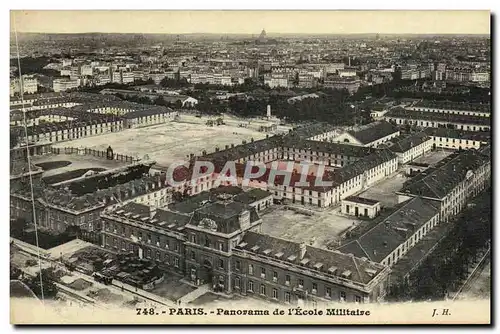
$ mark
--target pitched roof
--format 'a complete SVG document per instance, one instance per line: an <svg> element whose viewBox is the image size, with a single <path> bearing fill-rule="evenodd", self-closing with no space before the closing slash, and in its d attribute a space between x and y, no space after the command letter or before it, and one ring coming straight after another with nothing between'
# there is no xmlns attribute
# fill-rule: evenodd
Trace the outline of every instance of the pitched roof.
<svg viewBox="0 0 500 334"><path fill-rule="evenodd" d="M389 146L389 150L393 152L399 153L403 153L429 140L431 138L424 132L418 132L404 137L400 137L394 138L391 141L393 144Z"/></svg>
<svg viewBox="0 0 500 334"><path fill-rule="evenodd" d="M439 213L439 209L433 201L424 199L417 197L406 201L408 202L372 228L356 239L338 248L339 251L346 253L351 253L357 256L364 256L373 261L379 262L386 258L395 249L409 238L412 234L433 217Z"/></svg>
<svg viewBox="0 0 500 334"><path fill-rule="evenodd" d="M293 266L298 266L313 271L318 271L325 275L340 277L359 284L367 284L379 273L384 269L384 266L370 261L345 254L336 251L332 251L282 239L259 233L247 231L236 249L237 250L254 253L258 256L263 257L263 261L267 261L275 259L288 263Z"/></svg>
<svg viewBox="0 0 500 334"><path fill-rule="evenodd" d="M444 198L457 184L461 182L466 178L469 171L473 172L488 160L487 156L475 150L465 150L449 156L441 161L435 166L404 183L400 193L405 194L409 194L431 198L440 199Z"/></svg>
<svg viewBox="0 0 500 334"><path fill-rule="evenodd" d="M429 112L408 110L400 107L391 109L387 114L386 112L385 117L392 117L405 118L415 120L427 120L430 122L450 122L467 124L476 125L491 125L491 119L487 117L464 115L453 114L445 113Z"/></svg>
<svg viewBox="0 0 500 334"><path fill-rule="evenodd" d="M369 126L362 130L356 131L348 131L349 134L355 138L360 142L365 145L395 133L399 131L397 127L390 123L385 121L381 121Z"/></svg>

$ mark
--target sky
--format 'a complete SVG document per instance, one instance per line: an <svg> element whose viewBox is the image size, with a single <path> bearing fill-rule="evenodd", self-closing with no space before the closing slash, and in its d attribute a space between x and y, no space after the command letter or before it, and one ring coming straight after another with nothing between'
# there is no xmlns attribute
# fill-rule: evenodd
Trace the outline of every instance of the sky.
<svg viewBox="0 0 500 334"><path fill-rule="evenodd" d="M37 11L11 11L11 31L50 33L79 33L92 32L115 33L165 33L169 34L192 33L209 33L222 34L226 33L259 34L263 28L268 33L324 33L339 34L362 33L397 34L490 34L490 11L268 11L102 11L69 11L39 10Z"/></svg>

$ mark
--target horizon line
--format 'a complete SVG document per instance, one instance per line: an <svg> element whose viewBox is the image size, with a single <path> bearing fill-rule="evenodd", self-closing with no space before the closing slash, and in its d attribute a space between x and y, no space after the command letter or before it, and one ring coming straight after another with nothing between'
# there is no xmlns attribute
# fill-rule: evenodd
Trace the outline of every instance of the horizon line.
<svg viewBox="0 0 500 334"><path fill-rule="evenodd" d="M65 35L88 34L126 34L130 35L134 34L153 35L195 35L199 34L212 35L257 35L261 33L239 32L102 32L98 31L76 32L45 32L23 31L17 31L18 34L44 34ZM459 35L468 35L487 36L491 36L491 33L458 33L450 32L428 33L429 32L422 33L414 32L401 33L391 32L393 33L386 32L382 33L372 32L354 32L350 33L346 32L276 32L270 32L266 31L266 35L280 34L313 35L368 35L370 34L383 36L386 35ZM17 33L14 31L10 31L10 33Z"/></svg>

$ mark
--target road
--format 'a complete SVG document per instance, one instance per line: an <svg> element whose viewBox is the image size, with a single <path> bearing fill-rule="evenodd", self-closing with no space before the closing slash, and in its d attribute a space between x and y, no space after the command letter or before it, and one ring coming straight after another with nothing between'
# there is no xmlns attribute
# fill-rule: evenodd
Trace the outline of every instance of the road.
<svg viewBox="0 0 500 334"><path fill-rule="evenodd" d="M483 299L491 297L491 254L489 250L488 250L475 267L467 279L462 286L462 287L455 295L453 299L455 300L472 299Z"/></svg>
<svg viewBox="0 0 500 334"><path fill-rule="evenodd" d="M147 304L148 306L159 307L163 306L176 307L175 303L143 290L134 288L126 284L120 282L114 281L112 285L105 285L96 281L90 276L78 271L74 271L69 273L75 280L80 278L93 283L93 287L99 289L108 289L111 293L123 296L125 300L133 299L135 296L140 301ZM54 267L65 270L65 266L60 262L49 258L40 258L41 264L43 268ZM20 252L33 256L38 260L38 255L37 251L18 243L15 243L20 250ZM75 295L80 295L80 292L64 285L64 292ZM27 268L20 268L28 274L33 275L38 273L37 269L35 274L32 270L27 270ZM104 308L110 307L104 303L96 301L94 304ZM29 268L38 269L38 266ZM85 298L86 297L80 296L81 298Z"/></svg>

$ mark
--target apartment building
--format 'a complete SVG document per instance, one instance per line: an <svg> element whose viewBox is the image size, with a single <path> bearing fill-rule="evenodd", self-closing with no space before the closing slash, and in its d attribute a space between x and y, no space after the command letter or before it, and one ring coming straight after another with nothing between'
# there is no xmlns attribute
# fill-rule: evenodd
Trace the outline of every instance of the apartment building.
<svg viewBox="0 0 500 334"><path fill-rule="evenodd" d="M58 78L53 80L53 88L54 92L61 92L76 88L80 86L80 79L79 79Z"/></svg>
<svg viewBox="0 0 500 334"><path fill-rule="evenodd" d="M10 81L10 96L12 97L16 95L19 95L21 91L21 85L22 87L23 94L33 94L37 93L38 89L38 80L34 76L28 75L23 75L21 80L18 79L20 78L11 78Z"/></svg>
<svg viewBox="0 0 500 334"><path fill-rule="evenodd" d="M326 77L323 84L325 88L337 89L340 90L345 89L350 93L348 94L353 94L357 92L361 85L361 80L356 77L346 77L334 76Z"/></svg>

